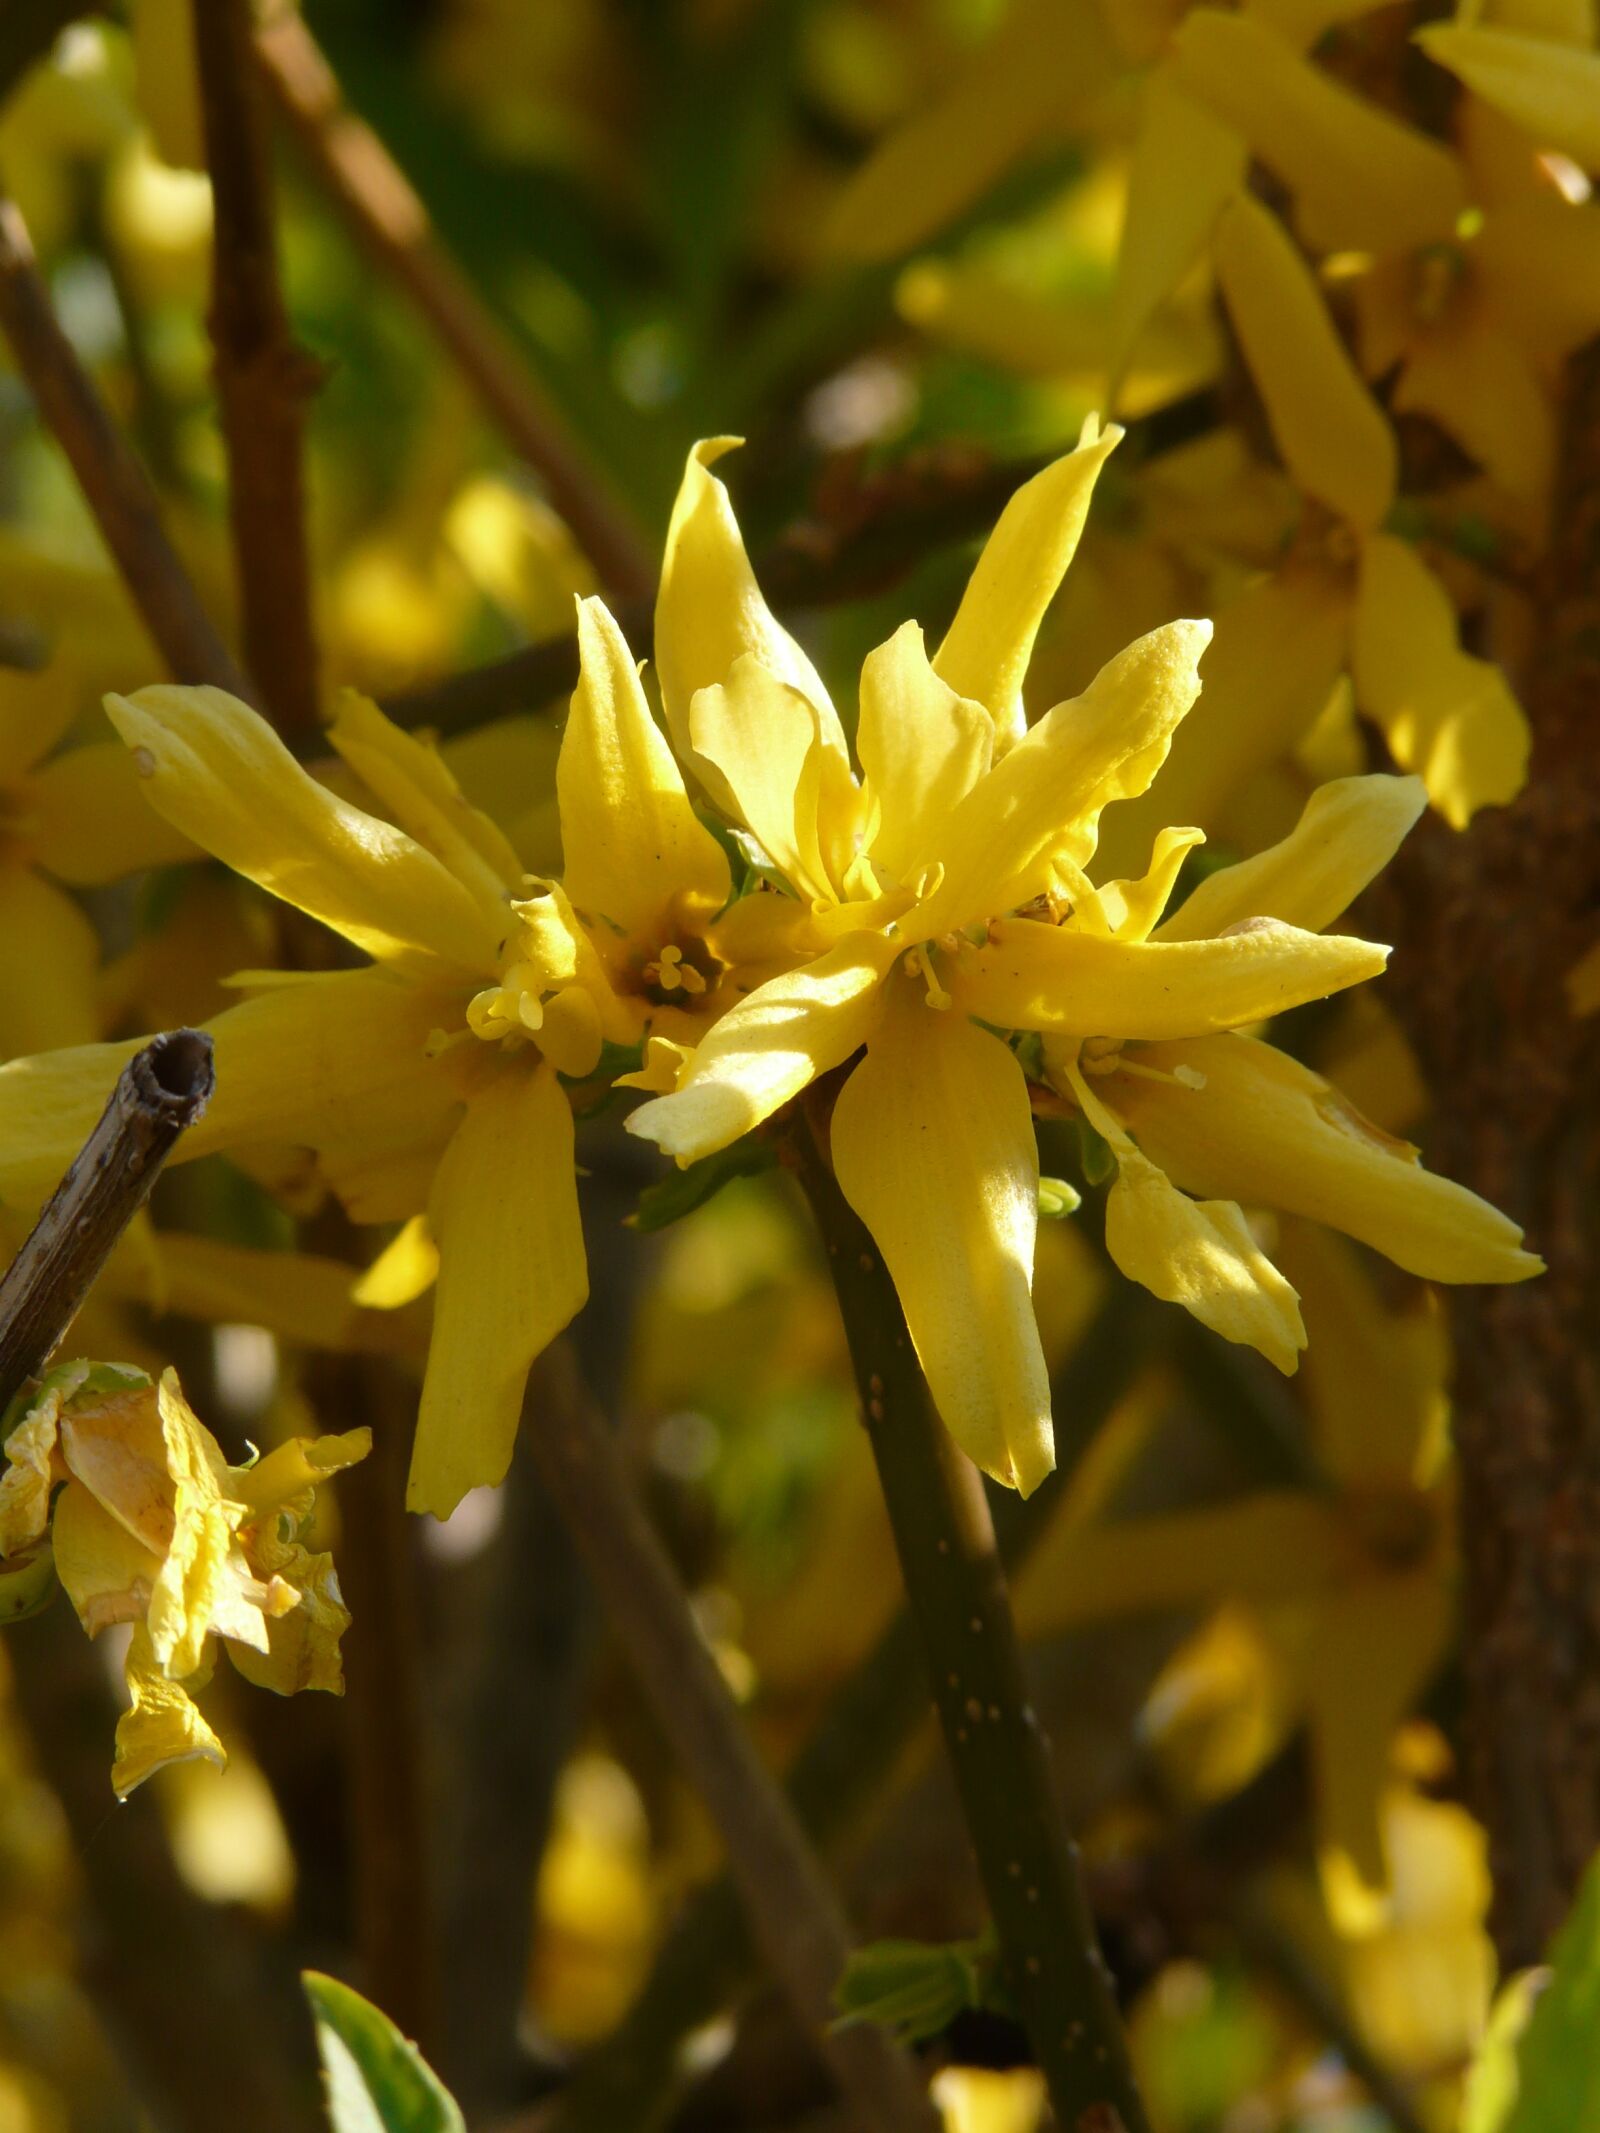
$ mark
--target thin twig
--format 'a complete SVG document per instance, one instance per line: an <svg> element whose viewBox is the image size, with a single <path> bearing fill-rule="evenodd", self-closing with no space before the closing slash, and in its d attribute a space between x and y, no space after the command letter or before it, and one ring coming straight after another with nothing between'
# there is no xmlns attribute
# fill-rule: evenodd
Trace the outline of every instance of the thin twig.
<svg viewBox="0 0 1600 2133"><path fill-rule="evenodd" d="M0 198L0 322L42 417L61 445L146 629L175 680L187 683L209 683L248 697L249 686L216 630L164 530L155 493L141 464L108 412L94 384L54 314L22 216L13 202Z"/></svg>
<svg viewBox="0 0 1600 2133"><path fill-rule="evenodd" d="M438 241L422 201L377 135L343 103L335 76L296 8L285 7L257 31L257 53L275 103L317 177L367 251L392 275L433 329L509 441L540 475L554 504L591 560L606 590L620 597L642 597L654 586L654 564L639 534L569 438L543 391L500 326Z"/></svg>
<svg viewBox="0 0 1600 2133"><path fill-rule="evenodd" d="M788 1148L826 1247L911 1610L919 1626L953 1774L999 1943L1006 1982L1026 2026L1060 2126L1074 2133L1147 2133L1147 2122L1132 2074L1109 1975L1052 1780L1048 1748L1030 1703L1006 1582L980 1477L934 1414L892 1281L872 1238L843 1197L807 1117L792 1134Z"/></svg>
<svg viewBox="0 0 1600 2133"><path fill-rule="evenodd" d="M749 1976L751 1948L734 1887L725 1874L698 1890L670 1931L643 1987L620 2027L585 2058L557 2104L546 2133L607 2133L624 2124L633 2133L652 2133L670 2121L690 2076L684 2046L688 2036L738 1997ZM785 1788L808 1837L826 1852L834 1850L883 1798L885 1786L911 1740L929 1716L928 1683L917 1626L904 1609L889 1622L871 1651L835 1689L785 1777ZM1145 1292L1120 1279L1053 1388L1056 1405L1072 1420L1075 1438L1058 1442L1059 1468L1068 1474L1137 1373L1158 1356L1170 1320ZM1027 1499L1006 1495L997 1524L1001 1555L1009 1574L1026 1562L1062 1504L1059 1488Z"/></svg>
<svg viewBox="0 0 1600 2133"><path fill-rule="evenodd" d="M528 1437L546 1486L566 1519L643 1694L714 1821L744 1899L753 1936L811 2042L823 2057L863 2128L931 2128L936 2121L911 2065L880 2031L831 2029L832 1995L851 1946L840 1908L785 1797L754 1749L669 1561L635 1496L629 1476L607 1424L582 1385L569 1349L558 1343L537 1365L528 1410Z"/></svg>
<svg viewBox="0 0 1600 2133"><path fill-rule="evenodd" d="M156 1037L126 1063L102 1115L0 1283L0 1412L50 1358L119 1237L145 1201L160 1170L184 1132L202 1113L214 1088L212 1041L205 1032L183 1029Z"/></svg>
<svg viewBox="0 0 1600 2133"><path fill-rule="evenodd" d="M213 278L210 317L220 418L229 465L229 506L246 656L273 719L285 733L311 731L318 721L318 682L303 464L303 434L307 404L320 382L320 368L293 339L278 275L274 191L253 51L252 0L195 0L194 25L206 149L214 202Z"/></svg>

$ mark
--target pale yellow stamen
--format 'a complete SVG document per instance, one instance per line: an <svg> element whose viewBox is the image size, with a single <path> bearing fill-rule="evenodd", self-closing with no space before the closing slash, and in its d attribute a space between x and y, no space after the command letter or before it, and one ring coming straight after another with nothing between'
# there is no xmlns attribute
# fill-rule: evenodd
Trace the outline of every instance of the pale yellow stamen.
<svg viewBox="0 0 1600 2133"><path fill-rule="evenodd" d="M947 1010L952 1004L951 995L939 985L928 948L920 945L911 950L905 958L907 970L923 979L926 989L926 1002L929 1007L940 1011Z"/></svg>

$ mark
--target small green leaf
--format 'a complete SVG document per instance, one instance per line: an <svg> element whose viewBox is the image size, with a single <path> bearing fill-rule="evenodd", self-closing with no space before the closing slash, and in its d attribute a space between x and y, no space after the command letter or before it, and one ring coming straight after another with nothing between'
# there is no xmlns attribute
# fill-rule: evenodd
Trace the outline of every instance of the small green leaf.
<svg viewBox="0 0 1600 2133"><path fill-rule="evenodd" d="M1573 1911L1552 1945L1548 1982L1534 2003L1516 2046L1516 2095L1497 2133L1600 2133L1600 1859L1590 1864Z"/></svg>
<svg viewBox="0 0 1600 2133"><path fill-rule="evenodd" d="M459 2108L418 2052L380 2010L346 1985L322 1973L307 1970L301 1977L313 2013L324 2071L327 2107L333 2133L465 2133L465 2123Z"/></svg>
<svg viewBox="0 0 1600 2133"><path fill-rule="evenodd" d="M1041 1219L1058 1220L1067 1218L1077 1212L1082 1203L1082 1196L1074 1186L1062 1179L1040 1176L1038 1188L1038 1214Z"/></svg>
<svg viewBox="0 0 1600 2133"><path fill-rule="evenodd" d="M1106 1182L1115 1174L1117 1167L1115 1155L1109 1144L1085 1119L1078 1119L1077 1125L1080 1147L1080 1159L1085 1182L1092 1186L1097 1186Z"/></svg>
<svg viewBox="0 0 1600 2133"><path fill-rule="evenodd" d="M941 2034L964 2009L1011 2010L998 1978L998 1945L991 1930L973 1940L943 1944L895 1939L878 1941L851 1953L834 1994L838 2028L869 2021L893 2031L901 2040L913 2043Z"/></svg>
<svg viewBox="0 0 1600 2133"><path fill-rule="evenodd" d="M641 1192L635 1212L628 1219L628 1226L645 1233L664 1229L705 1204L732 1179L760 1174L774 1165L777 1157L770 1141L748 1137L725 1149L706 1157L651 1184Z"/></svg>

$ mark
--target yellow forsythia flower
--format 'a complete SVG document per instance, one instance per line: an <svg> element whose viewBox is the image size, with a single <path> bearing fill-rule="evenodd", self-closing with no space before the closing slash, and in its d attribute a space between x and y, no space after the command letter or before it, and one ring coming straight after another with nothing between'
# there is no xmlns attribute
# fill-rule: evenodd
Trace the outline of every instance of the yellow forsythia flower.
<svg viewBox="0 0 1600 2133"><path fill-rule="evenodd" d="M856 778L837 714L818 678L761 604L709 446L695 454L669 538L658 649L667 718L708 788L787 885L803 959L738 1001L706 1033L670 1091L627 1122L685 1165L727 1146L864 1046L832 1113L832 1156L841 1187L884 1251L939 1411L969 1455L996 1478L1030 1491L1054 1464L1049 1387L1031 1296L1039 1177L1031 1099L1074 1106L1110 1144L1120 1171L1107 1208L1108 1247L1124 1272L1290 1371L1305 1340L1293 1290L1257 1247L1236 1200L1298 1212L1360 1236L1414 1271L1442 1280L1519 1280L1539 1269L1511 1223L1359 1118L1321 1079L1255 1038L1232 1033L1377 974L1387 951L1323 932L1388 860L1423 805L1417 780L1351 778L1316 795L1296 831L1272 850L1214 876L1162 927L1160 917L1197 830L1163 829L1144 878L1095 886L1088 877L1102 809L1146 791L1195 697L1207 623L1169 623L1112 659L1082 695L1025 727L1021 687L1040 620L1074 552L1096 477L1120 433L1089 424L1081 445L1014 496L979 560L951 628L931 662L912 623L867 658L861 681Z"/></svg>
<svg viewBox="0 0 1600 2133"><path fill-rule="evenodd" d="M131 1704L117 1727L113 1788L123 1797L163 1764L200 1755L222 1765L226 1753L191 1697L209 1679L219 1638L245 1678L284 1695L306 1688L341 1691L340 1639L349 1622L330 1554L311 1552L302 1537L319 1483L367 1455L369 1431L287 1442L251 1467L229 1467L216 1441L192 1413L170 1369L157 1384L132 1367L78 1362L50 1371L6 1442L7 1466L0 1484L0 1559L34 1550L49 1529L58 1576L90 1637L117 1622L134 1624L126 1665Z"/></svg>

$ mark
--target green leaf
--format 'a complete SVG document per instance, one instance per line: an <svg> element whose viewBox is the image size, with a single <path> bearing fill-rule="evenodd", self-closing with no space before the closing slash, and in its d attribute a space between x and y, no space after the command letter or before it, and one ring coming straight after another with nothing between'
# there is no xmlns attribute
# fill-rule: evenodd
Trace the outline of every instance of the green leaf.
<svg viewBox="0 0 1600 2133"><path fill-rule="evenodd" d="M705 1204L732 1179L763 1173L775 1164L777 1154L769 1141L748 1137L655 1182L641 1192L636 1210L627 1220L628 1226L644 1233L664 1229Z"/></svg>
<svg viewBox="0 0 1600 2133"><path fill-rule="evenodd" d="M1548 1982L1536 2000L1516 2046L1516 2093L1497 2133L1600 2133L1600 1858L1591 1862L1574 1908L1552 1947Z"/></svg>
<svg viewBox="0 0 1600 2133"><path fill-rule="evenodd" d="M1080 1161L1085 1182L1092 1186L1103 1184L1116 1174L1117 1167L1116 1158L1110 1146L1098 1132L1083 1118L1076 1122L1080 1148Z"/></svg>
<svg viewBox="0 0 1600 2133"><path fill-rule="evenodd" d="M838 2028L868 2021L887 2028L905 2042L914 2043L940 2034L966 2008L1013 2012L998 1979L998 1945L991 1930L972 1940L943 1944L897 1939L877 1941L851 1953L834 1993Z"/></svg>
<svg viewBox="0 0 1600 2133"><path fill-rule="evenodd" d="M346 1985L322 1973L306 1971L301 1978L312 2008L324 2070L327 2107L333 2133L465 2133L465 2123L459 2108L418 2052L380 2010Z"/></svg>

